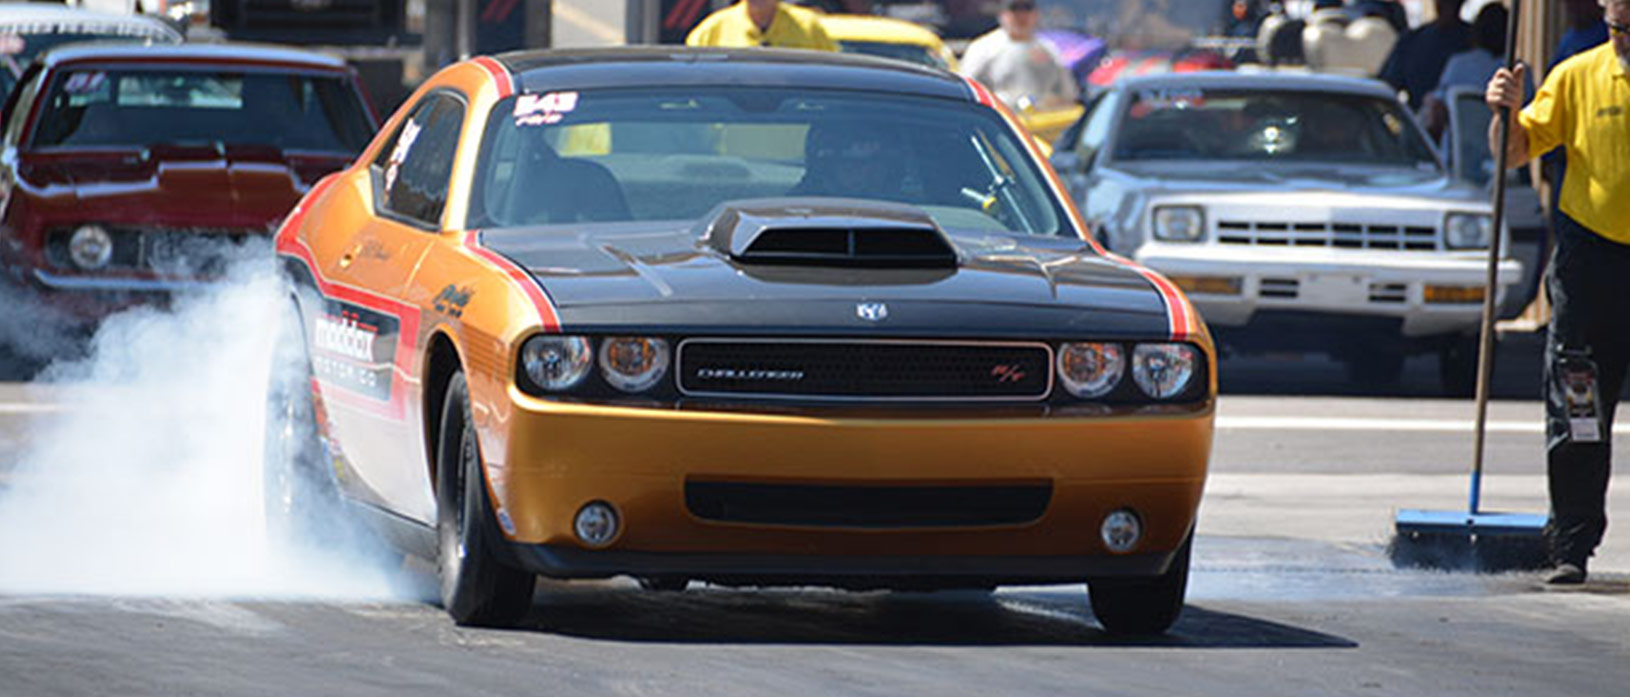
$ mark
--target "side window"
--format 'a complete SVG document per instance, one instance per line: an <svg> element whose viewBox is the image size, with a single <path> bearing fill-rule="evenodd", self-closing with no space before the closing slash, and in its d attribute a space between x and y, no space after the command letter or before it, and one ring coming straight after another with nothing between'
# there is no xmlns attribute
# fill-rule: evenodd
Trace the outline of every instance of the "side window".
<svg viewBox="0 0 1630 697"><path fill-rule="evenodd" d="M373 163L382 208L394 214L432 227L439 226L446 199L451 172L461 130L465 108L461 102L451 96L443 94L429 97L418 107Z"/></svg>
<svg viewBox="0 0 1630 697"><path fill-rule="evenodd" d="M1109 136L1121 98L1119 91L1111 91L1100 97L1089 107L1091 111L1082 131L1078 152L1082 158L1083 164L1087 164L1103 147Z"/></svg>

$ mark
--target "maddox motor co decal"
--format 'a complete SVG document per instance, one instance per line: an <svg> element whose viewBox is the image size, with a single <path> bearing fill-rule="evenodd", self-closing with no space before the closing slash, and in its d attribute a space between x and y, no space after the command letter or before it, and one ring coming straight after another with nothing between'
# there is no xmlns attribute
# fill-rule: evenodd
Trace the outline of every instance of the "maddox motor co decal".
<svg viewBox="0 0 1630 697"><path fill-rule="evenodd" d="M387 402L391 399L391 374L395 349L400 330L398 318L359 306L329 299L325 304L325 312L315 318L312 337L314 372L319 379L364 396Z"/></svg>

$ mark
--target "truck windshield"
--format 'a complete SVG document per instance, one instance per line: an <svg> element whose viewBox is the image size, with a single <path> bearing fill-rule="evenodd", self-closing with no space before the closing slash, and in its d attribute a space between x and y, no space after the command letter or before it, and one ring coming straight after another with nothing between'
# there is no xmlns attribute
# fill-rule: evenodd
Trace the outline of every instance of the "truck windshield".
<svg viewBox="0 0 1630 697"><path fill-rule="evenodd" d="M1160 89L1134 91L1114 145L1113 158L1125 161L1156 160L1237 160L1327 162L1427 168L1438 168L1432 149L1397 102L1368 96L1314 91L1260 90Z"/></svg>

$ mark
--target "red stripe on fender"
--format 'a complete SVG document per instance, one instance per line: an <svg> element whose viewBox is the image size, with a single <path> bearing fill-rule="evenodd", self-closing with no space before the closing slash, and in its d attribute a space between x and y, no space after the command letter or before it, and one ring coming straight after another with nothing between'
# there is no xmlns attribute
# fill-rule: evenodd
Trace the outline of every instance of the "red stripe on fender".
<svg viewBox="0 0 1630 697"><path fill-rule="evenodd" d="M500 269L524 292L531 301L538 313L538 320L545 332L555 333L561 331L558 316L551 300L535 277L508 258L480 245L480 230L471 230L465 234L464 245L471 253L487 261Z"/></svg>
<svg viewBox="0 0 1630 697"><path fill-rule="evenodd" d="M513 95L515 91L514 81L508 70L500 62L490 57L482 56L474 58L471 62L484 70L492 77L500 99Z"/></svg>
<svg viewBox="0 0 1630 697"><path fill-rule="evenodd" d="M963 79L973 93L975 100L979 103L988 106L995 106L996 99L992 93L984 86L977 81L969 77L964 76Z"/></svg>
<svg viewBox="0 0 1630 697"><path fill-rule="evenodd" d="M1188 338L1191 318L1186 305L1179 290L1168 280L1158 274L1136 262L1109 252L1105 257L1126 266L1145 278L1161 296L1167 308L1169 323L1169 330L1172 341L1181 341Z"/></svg>

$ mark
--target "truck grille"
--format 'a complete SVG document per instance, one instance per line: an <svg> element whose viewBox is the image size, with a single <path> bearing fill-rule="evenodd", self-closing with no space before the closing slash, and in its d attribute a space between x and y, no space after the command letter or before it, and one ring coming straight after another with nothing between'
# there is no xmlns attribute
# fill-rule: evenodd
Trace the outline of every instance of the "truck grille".
<svg viewBox="0 0 1630 697"><path fill-rule="evenodd" d="M788 339L707 339L689 339L680 344L676 361L680 390L687 395L732 397L853 400L962 401L1036 401L1046 398L1052 385L1052 349L1044 343L1030 343Z"/></svg>
<svg viewBox="0 0 1630 697"><path fill-rule="evenodd" d="M686 505L691 514L705 520L748 524L877 528L985 526L1024 524L1041 518L1052 496L1050 483L1022 484L936 486L881 486L803 485L727 482L686 481Z"/></svg>
<svg viewBox="0 0 1630 697"><path fill-rule="evenodd" d="M1410 251L1434 251L1439 249L1437 230L1433 227L1384 224L1219 220L1217 224L1217 238L1220 243L1267 246L1316 247Z"/></svg>

